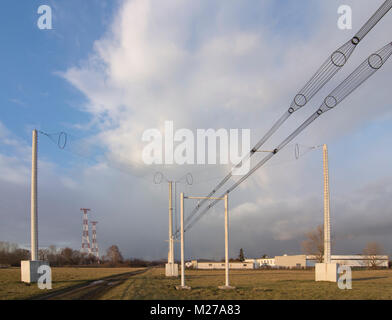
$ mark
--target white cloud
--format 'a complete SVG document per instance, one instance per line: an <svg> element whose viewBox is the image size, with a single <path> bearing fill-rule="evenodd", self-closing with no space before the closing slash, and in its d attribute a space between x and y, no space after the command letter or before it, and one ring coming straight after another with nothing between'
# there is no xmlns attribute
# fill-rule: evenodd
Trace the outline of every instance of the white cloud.
<svg viewBox="0 0 392 320"><path fill-rule="evenodd" d="M132 0L123 2L108 33L95 42L94 49L86 60L64 72L63 77L84 94L88 101L83 107L99 125L100 131L95 142L102 144L111 151L110 160L133 167L133 172L141 174L149 171L141 162L143 144L141 140L143 130L163 127L164 120L173 120L176 128L252 128L254 140L258 139L288 107L292 98L330 53L352 36L352 33L339 31L336 26L337 17L335 8L341 3L319 1L320 14L306 37L301 38L301 32L286 35L276 26L269 26L261 21L256 25L246 28L235 22L242 19L241 13L232 2L201 2ZM280 156L283 162L263 168L229 198L233 205L233 220L241 218L241 225L236 228L240 232L249 233L249 244L261 233L277 241L296 240L307 229L318 224L321 205L321 186L320 169L313 163L320 161L314 157L301 162L284 164L285 159L292 160L293 156L287 153ZM389 89L386 85L389 65L372 79L336 110L326 115L299 137L307 143L313 144L344 139L365 123L389 113ZM370 53L385 44L385 26L391 27L391 19L387 16L383 22L384 29L377 27L354 54L349 64L313 101L306 110L297 112L273 139L275 144L302 121L308 112L312 112L327 93ZM132 218L136 216L139 230L152 218L165 211L164 190L155 193L155 200L162 194L159 201L153 202L137 187L144 188L132 179L134 200L142 199L135 207ZM127 188L127 183L100 167L92 175L90 170L84 176L107 188ZM221 226L217 219L220 213L200 222L206 236L195 241L202 248L208 248L214 237L210 233ZM363 0L354 2L354 28L359 28L359 21L364 22L376 6ZM112 201L90 197L110 211L110 203L120 201L117 227L126 229L120 220L129 209L119 194ZM196 194L205 194L210 185L203 184L190 189ZM209 176L221 175L223 170L213 168ZM163 233L166 225L157 222L156 229ZM105 195L104 187L91 190ZM252 7L254 2L248 1L243 6ZM173 169L175 174L188 168ZM98 173L106 176L106 180L97 177ZM64 180L70 188L75 185ZM129 240L124 234L124 244ZM347 183L348 190L354 189ZM270 142L266 148L273 146Z"/></svg>

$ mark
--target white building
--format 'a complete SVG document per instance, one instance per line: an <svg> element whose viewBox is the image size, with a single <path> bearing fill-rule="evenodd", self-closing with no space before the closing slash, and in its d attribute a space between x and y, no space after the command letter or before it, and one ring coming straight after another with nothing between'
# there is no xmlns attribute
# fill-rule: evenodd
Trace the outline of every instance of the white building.
<svg viewBox="0 0 392 320"><path fill-rule="evenodd" d="M337 263L341 265L346 265L352 267L369 267L373 261L380 267L388 268L389 257L387 255L383 255L375 256L375 258L370 258L364 255L331 255L331 263ZM299 268L314 267L317 261L314 256L300 255L286 255L282 256L275 256L275 267L288 268Z"/></svg>
<svg viewBox="0 0 392 320"><path fill-rule="evenodd" d="M265 267L276 268L294 268L301 269L309 267L314 267L317 261L314 256L302 255L285 255L281 256L276 256L273 258L247 259L243 262L229 262L229 269L256 269ZM388 268L389 258L387 255L380 255L375 257L375 259L369 259L369 257L362 255L331 255L331 262L352 267L369 267L374 260L378 267ZM198 262L197 260L193 260L185 264L187 268L202 269L206 270L209 269L225 269L225 262L208 261Z"/></svg>
<svg viewBox="0 0 392 320"><path fill-rule="evenodd" d="M275 263L275 258L262 258L260 259L256 259L258 267L261 268L265 267L269 267L274 268L276 266Z"/></svg>
<svg viewBox="0 0 392 320"><path fill-rule="evenodd" d="M189 264L189 262L186 263L186 267L190 268L191 267L195 269L213 270L220 269L225 269L225 262L207 261L199 262L196 260L192 260ZM255 269L255 266L253 262L247 262L243 261L245 262L230 262L229 264L229 268L232 269Z"/></svg>
<svg viewBox="0 0 392 320"><path fill-rule="evenodd" d="M352 267L368 267L372 265L373 263L377 265L377 267L383 267L388 268L389 258L387 255L380 255L372 257L361 255L332 255L331 258L331 262L340 264L341 265L346 265Z"/></svg>

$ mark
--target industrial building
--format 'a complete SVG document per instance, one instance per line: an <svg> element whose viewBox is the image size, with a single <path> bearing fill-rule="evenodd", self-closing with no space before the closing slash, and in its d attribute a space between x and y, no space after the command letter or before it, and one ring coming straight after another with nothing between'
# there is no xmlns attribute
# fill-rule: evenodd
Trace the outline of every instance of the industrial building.
<svg viewBox="0 0 392 320"><path fill-rule="evenodd" d="M379 255L371 259L364 255L331 255L331 263L335 263L352 267L368 267L370 264L370 260L374 260L378 267L383 267L388 268L389 257L386 255ZM299 268L314 267L317 261L314 256L304 255L285 255L281 256L275 256L275 263L274 267L279 268Z"/></svg>
<svg viewBox="0 0 392 320"><path fill-rule="evenodd" d="M193 260L190 262L186 262L186 267L190 268L199 269L225 269L225 262L208 261L198 262L197 260ZM252 262L247 262L243 261L245 262L230 262L229 264L229 268L232 269L255 269L256 265Z"/></svg>
<svg viewBox="0 0 392 320"><path fill-rule="evenodd" d="M247 259L244 261L250 261L252 260L254 263L256 268L268 267L272 268L275 267L275 258L259 258L261 259Z"/></svg>
<svg viewBox="0 0 392 320"><path fill-rule="evenodd" d="M360 255L333 255L332 254L331 259L333 263L337 263L341 265L347 265L351 267L368 267L373 259L379 268L380 267L388 268L389 261L389 257L386 255L380 255L375 257L374 259L366 256Z"/></svg>
<svg viewBox="0 0 392 320"><path fill-rule="evenodd" d="M275 258L265 258L261 259L258 259L257 262L260 267L263 266L271 267L275 267Z"/></svg>
<svg viewBox="0 0 392 320"><path fill-rule="evenodd" d="M232 262L228 265L230 269L255 269L268 267L271 268L285 268L296 269L294 268L302 269L312 267L314 267L317 262L314 256L304 255L284 255L280 256L276 256L273 258L247 259L243 262ZM331 263L337 263L340 265L344 265L352 267L366 267L370 266L370 260L374 260L378 267L388 268L389 258L387 255L380 255L370 259L369 257L362 255L331 255ZM202 269L225 269L225 262L209 261L198 262L197 260L191 260L193 261L185 263L187 268Z"/></svg>

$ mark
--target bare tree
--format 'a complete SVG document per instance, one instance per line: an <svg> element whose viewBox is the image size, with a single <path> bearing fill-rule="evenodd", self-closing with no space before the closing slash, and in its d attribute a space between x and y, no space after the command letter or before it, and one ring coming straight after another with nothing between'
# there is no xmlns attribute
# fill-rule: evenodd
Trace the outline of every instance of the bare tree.
<svg viewBox="0 0 392 320"><path fill-rule="evenodd" d="M364 257L364 261L367 266L367 267L375 269L376 268L381 265L383 261L381 260L379 256L382 255L384 250L380 244L376 242L369 242L363 250Z"/></svg>
<svg viewBox="0 0 392 320"><path fill-rule="evenodd" d="M323 226L319 224L316 229L309 232L305 234L307 239L302 242L302 248L304 253L308 255L314 256L315 260L320 263L323 262L324 252L324 235Z"/></svg>
<svg viewBox="0 0 392 320"><path fill-rule="evenodd" d="M106 257L110 262L112 265L116 265L123 262L123 257L117 245L113 245L107 249Z"/></svg>
<svg viewBox="0 0 392 320"><path fill-rule="evenodd" d="M48 249L39 249L38 254L39 260L42 260L47 261L49 257L49 253L50 253Z"/></svg>
<svg viewBox="0 0 392 320"><path fill-rule="evenodd" d="M56 246L55 245L51 245L48 247L49 253L49 254L54 255L56 255L58 253L57 250Z"/></svg>
<svg viewBox="0 0 392 320"><path fill-rule="evenodd" d="M65 247L67 248L63 248L60 253L61 257L61 260L62 264L66 265L70 265L73 264L74 261L73 256L73 250L71 248Z"/></svg>

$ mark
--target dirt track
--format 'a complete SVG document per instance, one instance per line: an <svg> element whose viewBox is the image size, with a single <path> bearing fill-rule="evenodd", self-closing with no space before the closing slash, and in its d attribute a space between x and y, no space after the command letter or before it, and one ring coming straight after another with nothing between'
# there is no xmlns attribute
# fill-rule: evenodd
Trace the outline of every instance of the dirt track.
<svg viewBox="0 0 392 320"><path fill-rule="evenodd" d="M86 283L80 284L79 285L63 289L47 294L34 297L32 300L97 300L105 293L109 290L121 284L131 277L135 275L140 274L146 272L148 268L144 269L126 273L114 275L97 280Z"/></svg>

